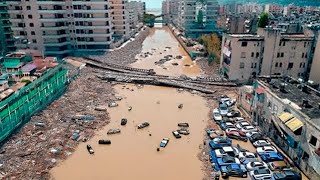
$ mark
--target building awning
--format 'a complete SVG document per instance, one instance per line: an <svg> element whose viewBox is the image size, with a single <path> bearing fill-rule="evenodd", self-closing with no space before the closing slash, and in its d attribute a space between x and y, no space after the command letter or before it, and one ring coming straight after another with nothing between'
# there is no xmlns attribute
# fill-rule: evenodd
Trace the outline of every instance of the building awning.
<svg viewBox="0 0 320 180"><path fill-rule="evenodd" d="M287 127L293 131L294 132L303 126L302 120L301 122L298 118L293 117L295 118L293 118L287 122L285 123Z"/></svg>
<svg viewBox="0 0 320 180"><path fill-rule="evenodd" d="M278 116L280 120L284 123L285 123L291 119L295 117L291 114L287 112L286 112L282 113L282 114Z"/></svg>

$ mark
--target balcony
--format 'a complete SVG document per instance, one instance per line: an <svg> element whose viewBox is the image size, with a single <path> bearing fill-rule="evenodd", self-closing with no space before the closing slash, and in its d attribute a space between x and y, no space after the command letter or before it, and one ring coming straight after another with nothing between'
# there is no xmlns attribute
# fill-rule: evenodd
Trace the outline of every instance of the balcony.
<svg viewBox="0 0 320 180"><path fill-rule="evenodd" d="M40 27L41 30L65 30L70 28L67 26L46 26L44 27Z"/></svg>
<svg viewBox="0 0 320 180"><path fill-rule="evenodd" d="M65 1L60 1L48 0L50 1L42 0L38 0L37 3L37 4L42 5L64 5L65 3Z"/></svg>
<svg viewBox="0 0 320 180"><path fill-rule="evenodd" d="M76 34L77 37L111 37L111 32L102 34L100 33L101 34L96 33L88 34Z"/></svg>
<svg viewBox="0 0 320 180"><path fill-rule="evenodd" d="M19 0L7 0L6 3L6 4L11 5L17 5L21 3L21 1Z"/></svg>
<svg viewBox="0 0 320 180"><path fill-rule="evenodd" d="M68 21L68 18L58 18L53 17L49 18L41 18L40 21L43 22L63 22Z"/></svg>
<svg viewBox="0 0 320 180"><path fill-rule="evenodd" d="M55 10L53 9L42 9L40 10L39 8L38 12L39 10L39 13L45 14L46 13L50 14L57 13L66 13L66 10L64 9Z"/></svg>
<svg viewBox="0 0 320 180"><path fill-rule="evenodd" d="M15 22L20 23L18 22L23 22L23 19L15 19L11 18L10 20L11 22Z"/></svg>
<svg viewBox="0 0 320 180"><path fill-rule="evenodd" d="M24 29L24 27L12 27L11 29L14 31L23 31Z"/></svg>
<svg viewBox="0 0 320 180"><path fill-rule="evenodd" d="M76 9L78 10L74 9L73 12L76 13L106 13L111 11L108 9L92 9L88 10L84 9Z"/></svg>
<svg viewBox="0 0 320 180"><path fill-rule="evenodd" d="M67 34L60 34L62 35L54 34L49 34L47 35L43 35L41 36L45 39L52 38L56 39L59 38L68 37L71 35Z"/></svg>
<svg viewBox="0 0 320 180"><path fill-rule="evenodd" d="M68 50L61 51L57 51L45 50L45 54L48 55L54 56L55 55L60 55L69 53L73 52L73 50L67 49Z"/></svg>
<svg viewBox="0 0 320 180"><path fill-rule="evenodd" d="M72 4L75 5L85 5L96 4L105 5L109 5L109 2L107 1L72 1Z"/></svg>
<svg viewBox="0 0 320 180"><path fill-rule="evenodd" d="M95 18L73 18L77 21L109 21L112 19L110 18L99 17Z"/></svg>
<svg viewBox="0 0 320 180"><path fill-rule="evenodd" d="M84 41L77 41L77 45L108 45L112 44L112 40L110 38L110 41L106 41L108 40L102 42L92 41L93 42L89 41L90 42Z"/></svg>
<svg viewBox="0 0 320 180"><path fill-rule="evenodd" d="M71 41L68 41L64 42L45 42L43 43L45 47L54 46L62 46L70 44L72 44L72 42Z"/></svg>
<svg viewBox="0 0 320 180"><path fill-rule="evenodd" d="M106 26L108 25L102 25L98 26L76 26L76 29L107 29L111 27L110 25Z"/></svg>

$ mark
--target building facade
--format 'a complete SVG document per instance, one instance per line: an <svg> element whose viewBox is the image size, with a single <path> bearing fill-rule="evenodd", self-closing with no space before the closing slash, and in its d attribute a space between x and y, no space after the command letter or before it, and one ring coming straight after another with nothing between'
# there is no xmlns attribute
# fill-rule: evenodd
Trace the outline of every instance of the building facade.
<svg viewBox="0 0 320 180"><path fill-rule="evenodd" d="M178 17L179 4L179 0L166 0L162 2L162 7L163 21L166 23L177 23Z"/></svg>
<svg viewBox="0 0 320 180"><path fill-rule="evenodd" d="M268 13L277 14L279 14L277 15L283 14L284 7L280 5L276 4L266 4L264 8L264 12Z"/></svg>
<svg viewBox="0 0 320 180"><path fill-rule="evenodd" d="M175 24L185 35L185 36L193 38L197 38L203 34L213 33L214 32L219 30L216 27L216 20L217 16L219 13L219 6L217 0L208 0L204 1L196 0L181 0L180 2L179 0L178 15L178 19L176 24Z"/></svg>
<svg viewBox="0 0 320 180"><path fill-rule="evenodd" d="M5 54L9 52L13 52L16 50L15 43L13 36L13 33L11 28L11 24L9 20L8 8L6 2L3 0L1 0L0 3L0 56L4 56Z"/></svg>
<svg viewBox="0 0 320 180"><path fill-rule="evenodd" d="M292 78L278 79L266 78L255 81L253 85L253 91L251 101L251 113L253 116L253 120L260 128L265 135L269 137L289 156L293 163L297 166L311 179L320 179L320 124L320 107L319 103L320 101L319 92L314 90L305 84L298 81Z"/></svg>
<svg viewBox="0 0 320 180"><path fill-rule="evenodd" d="M72 54L100 53L114 47L116 42L130 38L129 18L127 8L127 1L115 0L89 0L85 1L79 0L57 0L53 1L37 0L23 1L25 0L9 0L6 1L14 35L16 39L18 48L32 51L36 55L55 56L59 56L63 57Z"/></svg>
<svg viewBox="0 0 320 180"><path fill-rule="evenodd" d="M260 29L257 35L243 34L224 34L222 42L222 53L220 63L220 73L227 79L240 82L247 82L259 76L268 76L272 75L285 76L291 76L295 78L301 78L305 79L310 61L313 57L311 55L314 36L311 34L289 34L283 33L277 29L268 28L264 29Z"/></svg>

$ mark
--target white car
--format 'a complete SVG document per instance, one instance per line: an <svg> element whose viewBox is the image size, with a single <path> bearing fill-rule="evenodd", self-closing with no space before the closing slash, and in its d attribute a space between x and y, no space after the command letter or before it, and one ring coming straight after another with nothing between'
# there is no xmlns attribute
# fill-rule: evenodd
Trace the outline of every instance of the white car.
<svg viewBox="0 0 320 180"><path fill-rule="evenodd" d="M235 157L239 155L239 150L237 148L229 146L225 146L227 147L222 147L222 149L217 149L216 148L215 153L217 157L222 157L228 155L234 157Z"/></svg>
<svg viewBox="0 0 320 180"><path fill-rule="evenodd" d="M255 162L258 161L256 154L255 154L251 152L240 152L239 155L239 160L240 160L242 164L247 164L251 162Z"/></svg>
<svg viewBox="0 0 320 180"><path fill-rule="evenodd" d="M269 146L272 144L267 140L258 140L253 143L253 145L256 147Z"/></svg>
<svg viewBox="0 0 320 180"><path fill-rule="evenodd" d="M264 180L269 179L271 180L272 176L272 173L270 169L266 168L260 168L262 169L258 168L260 169L256 169L252 171L250 171L250 177L255 180Z"/></svg>
<svg viewBox="0 0 320 180"><path fill-rule="evenodd" d="M219 111L222 116L226 116L229 111L229 109L227 105L225 104L220 104L219 107Z"/></svg>
<svg viewBox="0 0 320 180"><path fill-rule="evenodd" d="M228 105L226 106L230 106L229 107L234 105L236 103L236 99L231 99L227 101L224 102Z"/></svg>
<svg viewBox="0 0 320 180"><path fill-rule="evenodd" d="M267 168L268 168L268 166L265 162L261 161L262 162L257 161L255 162L248 162L250 163L246 164L246 168L248 171L252 171L259 168L264 168L262 167Z"/></svg>
<svg viewBox="0 0 320 180"><path fill-rule="evenodd" d="M236 127L239 129L241 129L246 126L250 126L252 125L247 122L245 120L244 122L240 122L236 124Z"/></svg>
<svg viewBox="0 0 320 180"><path fill-rule="evenodd" d="M214 109L213 112L213 114L212 115L214 120L217 121L221 121L222 119L222 118L221 114L220 114L218 109Z"/></svg>
<svg viewBox="0 0 320 180"><path fill-rule="evenodd" d="M245 126L239 130L241 130L241 131L245 133L250 132L257 131L257 129L255 127L251 126Z"/></svg>
<svg viewBox="0 0 320 180"><path fill-rule="evenodd" d="M226 131L226 133L228 133L232 131L240 131L238 129L234 128L228 128L224 131Z"/></svg>
<svg viewBox="0 0 320 180"><path fill-rule="evenodd" d="M235 117L234 120L236 123L245 121L245 119L241 117Z"/></svg>
<svg viewBox="0 0 320 180"><path fill-rule="evenodd" d="M259 132L253 131L251 132L247 132L246 135L248 138L252 136L254 134L259 134Z"/></svg>
<svg viewBox="0 0 320 180"><path fill-rule="evenodd" d="M265 153L273 152L277 153L278 152L277 149L273 146L265 146L261 147L258 147L256 150L258 154Z"/></svg>

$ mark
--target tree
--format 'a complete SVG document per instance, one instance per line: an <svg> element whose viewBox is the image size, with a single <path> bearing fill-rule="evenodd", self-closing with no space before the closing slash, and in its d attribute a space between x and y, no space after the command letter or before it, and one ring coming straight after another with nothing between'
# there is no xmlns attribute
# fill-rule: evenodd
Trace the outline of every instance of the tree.
<svg viewBox="0 0 320 180"><path fill-rule="evenodd" d="M221 52L221 43L219 37L218 38L217 34L213 34L209 35L202 35L199 40L200 43L203 44L208 54L208 58L210 64L211 63L215 60L220 60Z"/></svg>
<svg viewBox="0 0 320 180"><path fill-rule="evenodd" d="M262 13L260 16L258 24L258 27L263 28L265 28L268 24L268 13Z"/></svg>
<svg viewBox="0 0 320 180"><path fill-rule="evenodd" d="M202 25L203 23L203 12L204 11L200 10L199 9L198 14L197 20L198 24Z"/></svg>

